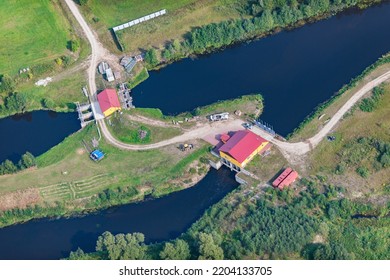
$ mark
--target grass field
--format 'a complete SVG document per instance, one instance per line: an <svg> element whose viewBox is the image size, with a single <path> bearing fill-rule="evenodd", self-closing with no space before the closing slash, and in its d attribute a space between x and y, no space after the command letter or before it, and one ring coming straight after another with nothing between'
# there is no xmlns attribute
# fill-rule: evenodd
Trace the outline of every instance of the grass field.
<svg viewBox="0 0 390 280"><path fill-rule="evenodd" d="M385 84L385 92L378 106L373 112L363 112L357 107L343 120L333 133L336 137L335 141L331 142L324 140L314 151L311 156L311 173L316 173L325 174L328 178L329 182L340 185L346 186L353 196L358 196L365 194L372 194L383 191L384 187L390 183L390 168L382 168L377 164L378 153L372 146L359 143L358 139L362 137L371 138L390 143L390 84ZM346 160L348 162L342 174L337 175L336 168L341 162ZM366 169L369 175L365 178L359 175L356 170L360 167Z"/></svg>
<svg viewBox="0 0 390 280"><path fill-rule="evenodd" d="M32 1L28 0L8 0L6 1L0 1L0 33L2 37L0 41L0 74L6 74L15 75L20 68L31 67L36 64L51 61L67 52L66 48L68 40L72 39L70 30L70 26L57 2L58 1L36 0Z"/></svg>
<svg viewBox="0 0 390 280"><path fill-rule="evenodd" d="M121 141L126 143L139 144L144 144L160 142L160 141L172 138L182 133L180 128L170 127L163 127L148 125L133 121L127 118L127 111L122 114L117 114L110 118L107 125L109 129L114 136ZM141 130L146 132L146 135L142 138L140 134Z"/></svg>
<svg viewBox="0 0 390 280"><path fill-rule="evenodd" d="M142 192L157 189L171 180L181 178L186 174L188 165L208 152L206 143L198 142L194 151L183 153L174 146L170 146L162 149L146 151L123 151L110 146L103 139L98 147L106 153L106 157L99 163L92 162L82 143L83 138L89 144L93 137L98 138L96 128L93 124L83 130L72 135L37 159L39 168L25 171L17 174L0 176L0 195L19 190L22 191L29 188L35 188L39 190L42 200L46 202L59 201L72 201L82 198L87 198L108 188L125 187L135 187Z"/></svg>
<svg viewBox="0 0 390 280"><path fill-rule="evenodd" d="M179 38L194 27L233 18L237 18L241 15L236 8L243 2L248 2L241 0L178 0L151 0L147 1L141 0L116 0L112 1L105 0L101 1L89 1L90 3L82 9L88 20L91 24L107 47L118 52L113 42L109 29L115 26L157 11L163 9L167 9L168 14L129 29L120 33L121 39L125 46L125 51L134 52L140 49L163 44L167 40Z"/></svg>

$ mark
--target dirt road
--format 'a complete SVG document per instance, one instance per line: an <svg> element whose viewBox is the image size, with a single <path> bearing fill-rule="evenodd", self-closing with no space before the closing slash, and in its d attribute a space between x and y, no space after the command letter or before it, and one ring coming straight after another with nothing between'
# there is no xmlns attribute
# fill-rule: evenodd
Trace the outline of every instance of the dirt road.
<svg viewBox="0 0 390 280"><path fill-rule="evenodd" d="M318 133L304 142L290 143L277 140L259 128L254 126L253 131L264 138L268 140L281 149L286 158L292 162L296 161L301 157L306 154L320 143L323 138L328 134L341 119L348 110L363 96L372 89L390 78L390 71L369 82L353 95ZM204 138L211 133L216 134L232 130L242 129L241 125L242 121L234 119L227 121L218 123L208 124L194 129L174 138L156 143L147 145L133 145L124 143L119 141L112 136L103 120L98 120L97 122L101 129L103 135L109 143L121 149L130 150L141 150L154 149L181 142L186 142L192 139ZM75 3L71 0L65 0L71 11L81 26L87 38L91 45L92 52L90 62L90 66L88 70L88 80L90 91L92 98L96 93L96 88L95 77L97 64L103 57L106 61L108 57L113 57L98 41L90 28L80 13Z"/></svg>

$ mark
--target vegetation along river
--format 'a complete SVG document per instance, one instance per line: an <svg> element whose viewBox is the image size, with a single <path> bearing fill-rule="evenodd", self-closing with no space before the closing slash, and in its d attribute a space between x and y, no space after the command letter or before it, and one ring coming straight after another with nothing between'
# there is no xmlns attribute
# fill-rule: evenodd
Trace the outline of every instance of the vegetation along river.
<svg viewBox="0 0 390 280"><path fill-rule="evenodd" d="M109 231L113 233L123 233L140 232L145 233L145 242L152 242L166 240L177 237L186 230L203 214L206 209L223 198L229 192L238 186L233 174L229 169L222 168L218 171L212 169L203 180L193 187L158 199L152 199L137 203L116 207L83 217L76 217L67 219L63 218L55 220L41 219L0 229L0 259L56 259L67 257L71 250L75 250L79 247L88 252L94 250L97 237L105 231Z"/></svg>
<svg viewBox="0 0 390 280"><path fill-rule="evenodd" d="M286 31L248 44L240 44L220 52L200 57L194 60L188 59L168 66L158 71L151 71L149 79L133 89L135 107L160 108L164 114L175 114L186 111L218 101L252 93L261 93L265 100L265 109L261 118L273 125L278 134L286 135L294 130L303 119L319 104L327 100L345 84L384 54L390 50L389 28L390 24L390 2L361 11L351 10L334 17L290 31Z"/></svg>
<svg viewBox="0 0 390 280"><path fill-rule="evenodd" d="M265 110L262 118L272 124L279 133L285 135L291 131L320 103L326 100L352 78L390 49L390 4L386 3L360 12L353 11L291 31L284 32L249 44L241 44L195 60L187 59L171 65L157 72L152 72L150 78L134 90L135 105L139 107L158 107L166 114L175 114L217 101L251 93L261 92L265 98ZM118 207L83 217L53 220L42 219L0 229L0 259L54 259L67 256L70 251L80 247L86 251L93 250L97 236L107 230L114 233L125 232L144 232L148 243L176 237L186 230L209 207L221 199L237 186L232 172L223 169L217 172L213 170L195 187L158 199ZM16 161L27 150L38 156L79 128L76 114L57 114L43 111L0 120L0 161L9 158Z"/></svg>

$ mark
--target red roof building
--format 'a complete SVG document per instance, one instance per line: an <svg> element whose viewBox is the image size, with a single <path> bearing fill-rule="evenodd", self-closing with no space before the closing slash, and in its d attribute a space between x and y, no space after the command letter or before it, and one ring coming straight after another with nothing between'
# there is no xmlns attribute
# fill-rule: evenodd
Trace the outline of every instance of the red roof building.
<svg viewBox="0 0 390 280"><path fill-rule="evenodd" d="M293 171L279 184L278 188L280 189L284 189L283 188L290 185L295 182L295 181L298 177L298 173L295 171Z"/></svg>
<svg viewBox="0 0 390 280"><path fill-rule="evenodd" d="M298 177L298 173L290 168L288 167L273 181L272 185L277 188L282 189L285 187L290 185L295 182L295 181Z"/></svg>
<svg viewBox="0 0 390 280"><path fill-rule="evenodd" d="M288 167L289 168L287 168L274 180L272 184L274 187L278 187L281 182L292 172L292 169Z"/></svg>
<svg viewBox="0 0 390 280"><path fill-rule="evenodd" d="M228 139L226 143L219 148L219 152L221 157L231 163L240 168L242 168L257 154L263 152L265 147L269 147L268 144L269 142L251 131L247 130L241 130L236 132L233 136Z"/></svg>
<svg viewBox="0 0 390 280"><path fill-rule="evenodd" d="M227 134L223 134L220 136L220 140L224 143L226 143L230 138L231 137Z"/></svg>
<svg viewBox="0 0 390 280"><path fill-rule="evenodd" d="M106 117L117 111L121 109L121 105L120 103L115 89L105 89L97 95L97 98L102 112L105 116Z"/></svg>

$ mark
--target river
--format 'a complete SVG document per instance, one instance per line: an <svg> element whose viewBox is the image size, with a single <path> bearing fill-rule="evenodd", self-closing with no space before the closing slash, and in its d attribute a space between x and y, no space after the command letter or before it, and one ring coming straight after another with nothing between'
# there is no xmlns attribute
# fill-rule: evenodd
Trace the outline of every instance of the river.
<svg viewBox="0 0 390 280"><path fill-rule="evenodd" d="M0 130L1 134L0 141L0 162L9 159L16 163L25 152L27 151L31 152L34 156L38 156L63 141L64 138L80 129L80 121L78 120L77 113L58 113L50 111L36 111L29 113L21 114L6 118L0 120Z"/></svg>
<svg viewBox="0 0 390 280"><path fill-rule="evenodd" d="M239 44L220 52L193 59L186 59L168 66L158 71L152 71L149 78L133 90L134 103L136 107L160 108L164 114L172 115L222 100L253 93L260 93L264 96L265 108L261 118L274 126L276 131L284 136L293 131L317 105L327 100L345 84L384 54L390 50L389 28L390 24L390 2L361 11L351 10L334 17L290 31L286 31L248 44Z"/></svg>
<svg viewBox="0 0 390 280"><path fill-rule="evenodd" d="M282 32L264 39L247 44L240 44L220 52L201 57L195 60L187 59L171 65L157 72L151 72L151 77L134 90L135 106L160 108L165 114L175 114L217 101L252 93L262 93L265 99L265 109L262 118L272 124L280 134L285 135L291 131L320 103L326 100L352 78L390 49L390 4L386 3L360 12L350 12L291 31ZM147 242L166 240L177 237L202 215L206 209L221 199L237 186L233 173L225 169L218 171L212 170L202 181L192 188L158 199L117 207L79 218L51 220L41 219L5 228L0 230L0 259L55 259L67 256L70 251L80 247L87 251L92 251L98 235L107 230L114 233L139 231L145 234ZM75 114L55 114L48 112L35 112L22 116L0 120L0 160L7 158L16 160L27 150L38 156L79 128Z"/></svg>
<svg viewBox="0 0 390 280"><path fill-rule="evenodd" d="M92 214L82 217L55 219L40 219L25 223L0 229L0 259L57 259L69 256L69 252L79 247L88 252L94 250L97 238L105 231L109 231L113 233L122 233L141 232L145 234L145 242L153 242L167 240L177 237L188 229L192 223L199 219L206 209L220 200L239 185L234 178L234 173L222 167L219 171L212 169L203 180L193 187L156 199L150 199L145 201L112 208L102 211L97 214Z"/></svg>

